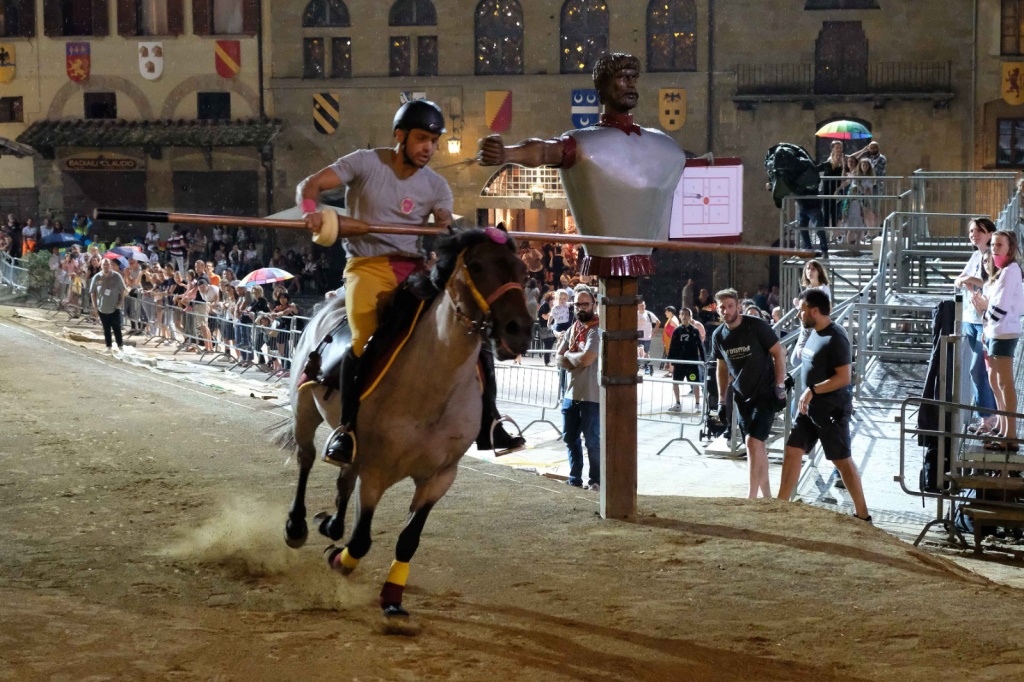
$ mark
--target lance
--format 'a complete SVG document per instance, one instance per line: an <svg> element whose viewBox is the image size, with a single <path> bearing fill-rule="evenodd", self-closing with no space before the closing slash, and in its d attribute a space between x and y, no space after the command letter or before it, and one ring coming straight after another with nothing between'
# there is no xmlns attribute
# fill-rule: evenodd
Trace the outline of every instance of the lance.
<svg viewBox="0 0 1024 682"><path fill-rule="evenodd" d="M520 231L509 231L510 235L526 241L545 243L563 243L625 247L653 248L670 251L709 252L812 258L816 255L813 251L806 250L733 244L720 244L691 241L667 241L573 234L540 233ZM97 208L93 215L96 220L230 225L257 228L308 230L304 220L296 220L185 213L177 213ZM334 210L325 209L320 212L323 223L320 232L314 234L313 242L321 246L330 246L339 238L357 237L369 234L383 234L413 236L436 236L447 232L442 227L384 224L371 224L338 215Z"/></svg>

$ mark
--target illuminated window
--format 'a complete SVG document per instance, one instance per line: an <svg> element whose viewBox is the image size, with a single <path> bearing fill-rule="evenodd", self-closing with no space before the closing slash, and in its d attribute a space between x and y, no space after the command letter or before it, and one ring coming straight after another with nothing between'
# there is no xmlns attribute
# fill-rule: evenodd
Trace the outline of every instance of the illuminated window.
<svg viewBox="0 0 1024 682"><path fill-rule="evenodd" d="M652 0L648 6L647 21L647 70L651 72L680 71L696 71L696 40L697 14L694 0Z"/></svg>
<svg viewBox="0 0 1024 682"><path fill-rule="evenodd" d="M523 49L524 22L522 8L517 0L480 0L475 10L475 75L501 75L522 74L524 70Z"/></svg>
<svg viewBox="0 0 1024 682"><path fill-rule="evenodd" d="M350 21L348 9L343 0L311 0L306 7L303 16L303 27L350 27Z"/></svg>
<svg viewBox="0 0 1024 682"><path fill-rule="evenodd" d="M316 79L329 77L325 66L330 65L330 78L350 78L352 74L351 67L352 44L350 36L322 35L333 31L308 31L303 40L303 78ZM329 29L350 27L350 18L347 6L342 0L310 0L303 13L303 28Z"/></svg>
<svg viewBox="0 0 1024 682"><path fill-rule="evenodd" d="M0 37L34 37L35 33L35 0L0 0Z"/></svg>
<svg viewBox="0 0 1024 682"><path fill-rule="evenodd" d="M397 0L391 7L389 15L389 25L393 27L429 27L424 30L431 35L423 34L415 28L410 29L411 35L399 36L391 36L389 40L389 76L408 76L414 73L419 76L433 76L438 74L438 40L436 34L436 13L433 3L429 0ZM412 47L415 40L415 51Z"/></svg>
<svg viewBox="0 0 1024 682"><path fill-rule="evenodd" d="M591 72L597 59L608 51L609 16L605 0L566 0L561 9L560 51L561 73Z"/></svg>

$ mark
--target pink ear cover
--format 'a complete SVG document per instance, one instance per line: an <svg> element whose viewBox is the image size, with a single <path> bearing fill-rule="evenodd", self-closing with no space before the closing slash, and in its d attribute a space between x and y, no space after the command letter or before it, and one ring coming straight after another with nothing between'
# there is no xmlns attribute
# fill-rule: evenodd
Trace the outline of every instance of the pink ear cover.
<svg viewBox="0 0 1024 682"><path fill-rule="evenodd" d="M484 230L491 240L498 244L505 245L509 238L507 233L495 227L486 227Z"/></svg>

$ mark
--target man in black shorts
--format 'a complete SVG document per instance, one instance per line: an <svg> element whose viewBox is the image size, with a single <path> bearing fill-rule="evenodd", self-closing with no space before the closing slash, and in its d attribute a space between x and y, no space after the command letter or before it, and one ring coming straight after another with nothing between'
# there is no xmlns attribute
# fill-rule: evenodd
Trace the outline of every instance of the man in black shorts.
<svg viewBox="0 0 1024 682"><path fill-rule="evenodd" d="M860 477L851 459L850 419L852 415L851 372L851 347L846 332L830 320L831 303L828 295L818 289L809 289L801 294L800 309L801 324L810 332L802 352L802 379L806 388L800 398L798 413L786 444L779 499L789 499L797 483L803 455L812 451L816 443L820 441L826 458L837 468L854 504L857 518L870 522Z"/></svg>
<svg viewBox="0 0 1024 682"><path fill-rule="evenodd" d="M777 412L784 408L786 403L785 377L785 355L778 338L769 324L762 319L740 314L739 294L733 289L724 289L715 295L719 314L723 322L714 332L711 343L713 357L717 359L717 374L720 418L724 420L727 390L731 376L738 424L746 439L749 476L749 499L757 498L759 490L763 497L771 497L766 442Z"/></svg>
<svg viewBox="0 0 1024 682"><path fill-rule="evenodd" d="M694 397L694 411L700 411L701 386L704 382L705 358L704 346L700 336L700 332L692 323L692 312L684 307L679 316L679 323L672 335L669 346L668 359L675 360L695 361L695 364L673 364L672 385L675 402L668 412L681 412L680 393L680 384L684 382L691 385Z"/></svg>

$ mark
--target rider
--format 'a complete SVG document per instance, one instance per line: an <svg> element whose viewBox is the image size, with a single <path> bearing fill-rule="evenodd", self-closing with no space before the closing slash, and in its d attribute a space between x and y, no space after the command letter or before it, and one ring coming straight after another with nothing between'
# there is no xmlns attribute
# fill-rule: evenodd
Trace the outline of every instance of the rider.
<svg viewBox="0 0 1024 682"><path fill-rule="evenodd" d="M444 233L452 224L453 195L445 179L427 166L437 149L439 138L446 131L443 113L436 103L417 99L403 104L394 115L393 132L398 144L393 148L356 150L298 184L297 195L308 228L319 233L322 215L316 209L320 193L346 185L346 202L352 217L339 216L339 228L377 224L425 225L432 213L438 233ZM356 449L354 430L359 403L357 384L358 360L378 326L377 306L414 272L424 268L424 260L417 236L374 234L344 239L347 260L344 272L347 314L353 343L343 356L340 373L342 410L340 424L328 441L322 459L337 466L352 462ZM485 402L478 448L507 450L520 448L526 443L522 437L512 438L501 426L495 400L494 366L489 344L485 341L481 355L485 378ZM490 442L493 427L494 443Z"/></svg>

